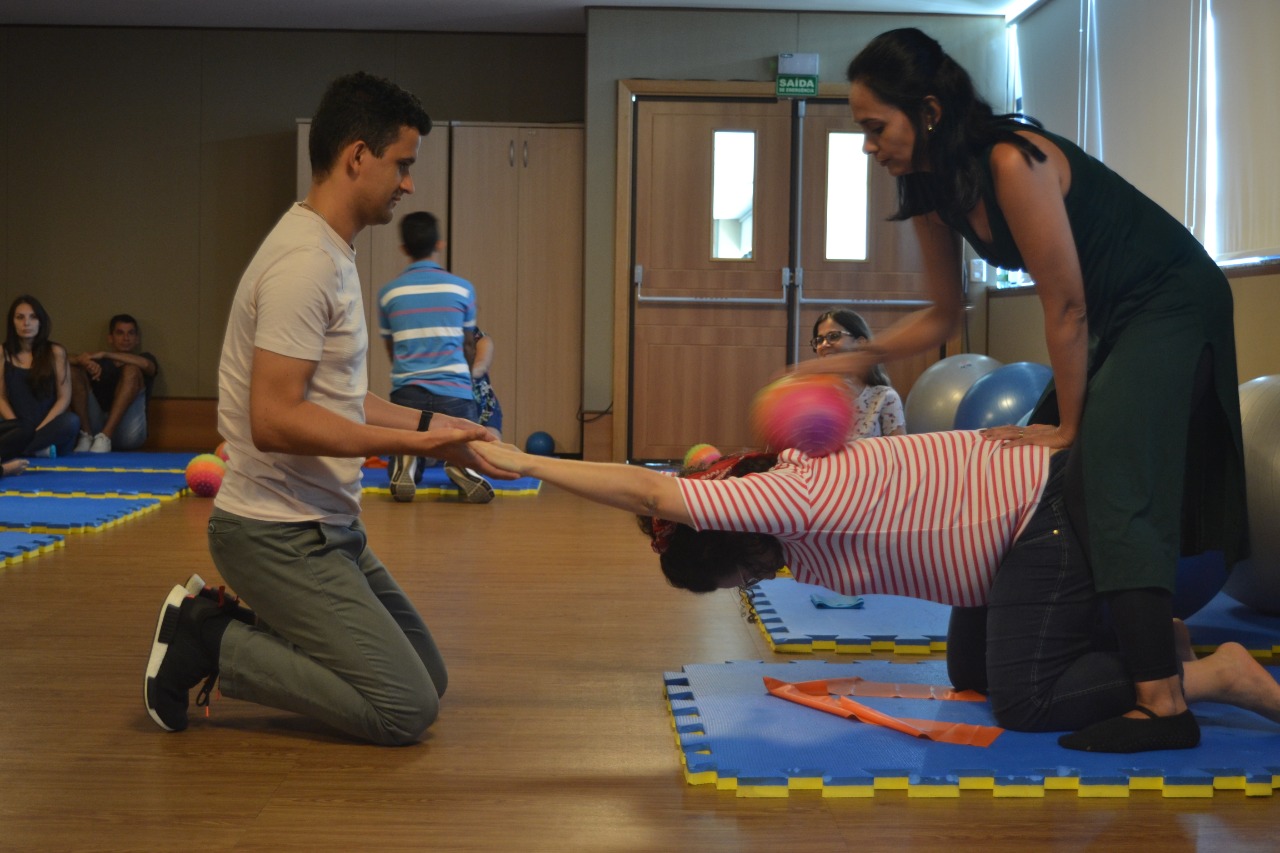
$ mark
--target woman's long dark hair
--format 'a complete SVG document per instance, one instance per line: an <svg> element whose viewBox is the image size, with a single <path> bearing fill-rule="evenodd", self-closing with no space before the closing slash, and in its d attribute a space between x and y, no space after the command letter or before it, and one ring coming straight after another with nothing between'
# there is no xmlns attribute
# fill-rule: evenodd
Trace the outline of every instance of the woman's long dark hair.
<svg viewBox="0 0 1280 853"><path fill-rule="evenodd" d="M831 320L856 337L870 341L872 337L870 328L863 317L858 313L848 309L832 309L821 314L815 321L813 329L813 338L817 338L819 326L826 320ZM865 378L866 384L872 386L892 386L890 379L881 364L875 364Z"/></svg>
<svg viewBox="0 0 1280 853"><path fill-rule="evenodd" d="M6 337L3 344L6 360L13 361L21 349L21 341L15 329L15 316L19 305L26 304L31 307L39 322L39 328L32 345L32 362L26 379L34 394L38 397L48 394L51 389L56 389L55 372L55 361L52 342L50 341L51 327L51 319L47 311L37 299L29 295L23 295L16 298L11 304L8 314Z"/></svg>
<svg viewBox="0 0 1280 853"><path fill-rule="evenodd" d="M943 51L939 43L915 27L891 30L876 37L852 60L847 69L848 82L866 85L880 100L904 112L915 127L916 147L913 156L918 170L898 178L899 209L890 219L900 221L935 210L952 227L962 222L980 199L983 168L978 158L988 148L999 141L1015 144L1029 160L1044 162L1047 155L1017 133L1020 121L1040 127L1040 123L1019 114L996 115L990 105L977 94L967 71ZM942 113L930 131L926 97L937 98ZM918 166L927 163L929 171L920 171Z"/></svg>
<svg viewBox="0 0 1280 853"><path fill-rule="evenodd" d="M770 534L716 530L697 531L687 525L661 521L650 516L640 515L637 519L641 530L656 543L661 541L660 562L664 575L673 587L699 593L715 591L725 577L760 578L776 571L781 566L782 550L778 539ZM704 476L712 468L719 469L712 478L738 477L769 470L776 464L777 454L752 453L725 457L708 468L683 470L679 476Z"/></svg>

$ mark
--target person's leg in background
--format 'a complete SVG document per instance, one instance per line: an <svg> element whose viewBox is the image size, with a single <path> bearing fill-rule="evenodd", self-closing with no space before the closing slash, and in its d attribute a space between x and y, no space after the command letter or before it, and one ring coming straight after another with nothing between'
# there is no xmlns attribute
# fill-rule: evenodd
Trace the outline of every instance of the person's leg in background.
<svg viewBox="0 0 1280 853"><path fill-rule="evenodd" d="M22 455L53 456L66 456L73 452L80 429L80 419L68 409L43 426L36 429L31 440Z"/></svg>
<svg viewBox="0 0 1280 853"><path fill-rule="evenodd" d="M106 418L92 392L89 376L80 365L73 364L69 367L72 387L70 410L75 413L80 420L80 429L76 443L73 448L74 452L86 452L90 450L93 438Z"/></svg>
<svg viewBox="0 0 1280 853"><path fill-rule="evenodd" d="M476 422L479 414L479 407L473 397L456 397L434 394L422 387L410 385L393 390L390 396L392 402L419 410L457 417ZM399 456L391 458L390 473L390 484L393 497L396 501L407 502L413 500L425 469L437 465L440 460L424 457ZM446 465L446 473L462 491L465 502L486 503L493 498L492 487L482 478L472 472Z"/></svg>
<svg viewBox="0 0 1280 853"><path fill-rule="evenodd" d="M135 449L141 446L146 437L145 408L145 379L141 369L133 365L125 365L121 368L110 408L100 429L95 433L89 451L97 453ZM120 429L131 416L127 430ZM141 440L138 440L139 430L139 416L141 420Z"/></svg>
<svg viewBox="0 0 1280 853"><path fill-rule="evenodd" d="M147 397L145 392L136 395L123 413L110 436L109 448L118 451L129 451L141 449L148 438L147 407ZM92 447L93 452L104 452ZM106 433L105 428L101 432Z"/></svg>

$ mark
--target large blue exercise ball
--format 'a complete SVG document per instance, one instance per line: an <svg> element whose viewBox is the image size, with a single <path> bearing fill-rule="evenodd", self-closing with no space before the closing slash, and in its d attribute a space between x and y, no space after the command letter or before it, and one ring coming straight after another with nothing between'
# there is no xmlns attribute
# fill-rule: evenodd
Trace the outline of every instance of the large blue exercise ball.
<svg viewBox="0 0 1280 853"><path fill-rule="evenodd" d="M916 381L908 395L905 407L906 426L909 433L913 434L953 430L957 408L971 386L980 378L1001 367L1001 362L982 354L962 354L939 360L924 371Z"/></svg>
<svg viewBox="0 0 1280 853"><path fill-rule="evenodd" d="M1173 616L1184 620L1202 609L1223 589L1228 577L1224 553L1220 551L1210 551L1198 555L1181 557L1178 562L1176 586L1172 599Z"/></svg>
<svg viewBox="0 0 1280 853"><path fill-rule="evenodd" d="M553 454L555 450L555 442L551 435L544 431L535 431L528 436L525 443L525 451L531 454L549 456Z"/></svg>
<svg viewBox="0 0 1280 853"><path fill-rule="evenodd" d="M954 429L973 430L1018 423L1032 411L1053 376L1051 369L1044 365L1032 362L1017 362L1000 367L977 379L969 388L957 407L954 423Z"/></svg>
<svg viewBox="0 0 1280 853"><path fill-rule="evenodd" d="M1243 439L1251 555L1234 566L1225 588L1226 593L1247 606L1264 613L1280 614L1280 525L1276 522L1280 514L1280 375L1270 375L1251 380L1239 386Z"/></svg>

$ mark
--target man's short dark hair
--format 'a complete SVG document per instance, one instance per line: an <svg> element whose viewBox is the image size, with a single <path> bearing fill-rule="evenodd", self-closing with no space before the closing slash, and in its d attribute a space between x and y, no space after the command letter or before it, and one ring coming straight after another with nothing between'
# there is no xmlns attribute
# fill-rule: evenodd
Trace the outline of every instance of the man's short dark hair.
<svg viewBox="0 0 1280 853"><path fill-rule="evenodd" d="M340 152L353 142L363 141L375 156L381 157L389 145L397 139L402 127L413 127L424 137L431 130L431 120L416 97L390 81L364 72L356 72L336 79L327 88L312 120L309 138L309 154L313 176L323 178L330 172Z"/></svg>
<svg viewBox="0 0 1280 853"><path fill-rule="evenodd" d="M109 321L108 326L108 330L109 334L114 332L118 323L129 323L133 325L136 331L140 332L140 328L138 322L132 315L125 313L121 313L112 316Z"/></svg>
<svg viewBox="0 0 1280 853"><path fill-rule="evenodd" d="M435 252L440 239L438 218L429 212L414 212L406 215L400 220L400 232L402 244L407 254L415 261L425 259Z"/></svg>

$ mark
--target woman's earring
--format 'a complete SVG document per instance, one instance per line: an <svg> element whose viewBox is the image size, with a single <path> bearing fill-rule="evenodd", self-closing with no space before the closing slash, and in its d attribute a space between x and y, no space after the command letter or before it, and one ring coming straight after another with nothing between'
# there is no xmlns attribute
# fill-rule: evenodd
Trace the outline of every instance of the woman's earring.
<svg viewBox="0 0 1280 853"><path fill-rule="evenodd" d="M928 123L927 126L927 132L931 133L934 129L934 125L932 123Z"/></svg>

